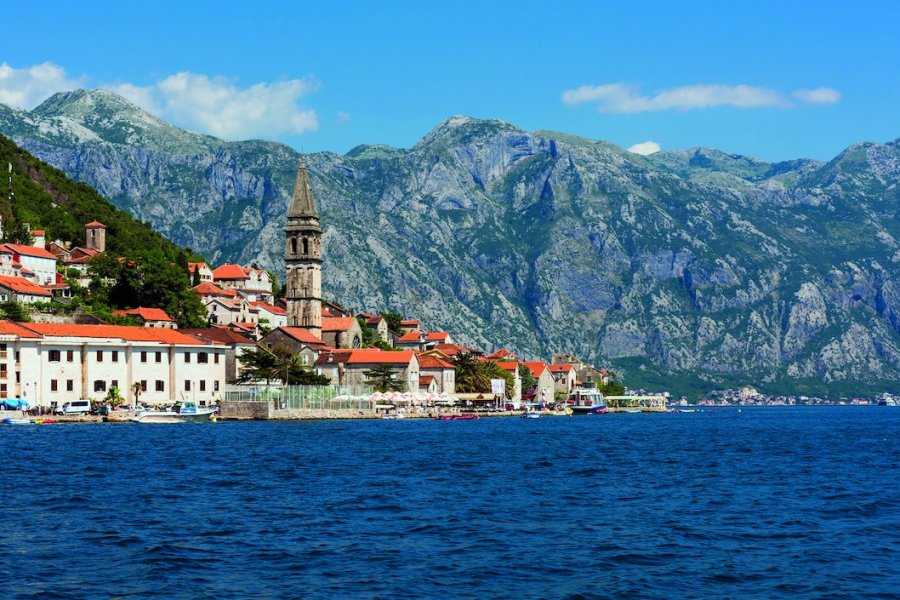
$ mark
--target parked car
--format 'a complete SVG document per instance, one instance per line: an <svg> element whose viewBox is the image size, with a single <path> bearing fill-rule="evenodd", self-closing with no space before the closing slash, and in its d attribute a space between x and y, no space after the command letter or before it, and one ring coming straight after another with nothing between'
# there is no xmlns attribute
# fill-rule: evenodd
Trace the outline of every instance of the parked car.
<svg viewBox="0 0 900 600"><path fill-rule="evenodd" d="M90 400L76 400L74 401L64 403L61 407L56 410L56 414L61 415L84 414L89 414L91 410Z"/></svg>

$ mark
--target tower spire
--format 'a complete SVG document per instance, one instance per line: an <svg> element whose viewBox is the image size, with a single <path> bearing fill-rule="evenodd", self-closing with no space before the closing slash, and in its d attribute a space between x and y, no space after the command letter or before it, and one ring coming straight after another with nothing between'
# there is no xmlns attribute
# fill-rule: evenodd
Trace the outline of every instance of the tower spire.
<svg viewBox="0 0 900 600"><path fill-rule="evenodd" d="M293 193L288 213L288 218L297 217L314 217L318 218L318 213L309 181L306 163L305 159L302 159L298 169Z"/></svg>

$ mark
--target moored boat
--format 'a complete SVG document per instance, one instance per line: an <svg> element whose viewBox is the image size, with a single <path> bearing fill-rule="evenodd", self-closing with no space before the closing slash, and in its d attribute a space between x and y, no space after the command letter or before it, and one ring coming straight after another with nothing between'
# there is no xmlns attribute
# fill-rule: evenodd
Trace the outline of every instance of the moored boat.
<svg viewBox="0 0 900 600"><path fill-rule="evenodd" d="M31 419L21 418L4 418L2 421L3 424L16 425L30 425L34 423Z"/></svg>
<svg viewBox="0 0 900 600"><path fill-rule="evenodd" d="M572 390L567 400L567 406L575 415L594 414L602 414L607 412L607 406L602 393L597 388L579 388Z"/></svg>
<svg viewBox="0 0 900 600"><path fill-rule="evenodd" d="M174 410L167 410L163 411L155 410L146 410L138 412L130 421L145 424L189 422L206 422L215 420L216 408L198 408L194 402L184 402L175 405Z"/></svg>

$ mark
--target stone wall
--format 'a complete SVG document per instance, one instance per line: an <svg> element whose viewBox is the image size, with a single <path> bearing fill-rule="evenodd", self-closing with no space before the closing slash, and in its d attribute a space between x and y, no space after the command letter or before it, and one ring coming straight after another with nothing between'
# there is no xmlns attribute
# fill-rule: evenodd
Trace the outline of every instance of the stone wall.
<svg viewBox="0 0 900 600"><path fill-rule="evenodd" d="M259 420L271 419L274 411L273 403L270 401L237 401L221 400L219 404L219 416L224 419Z"/></svg>

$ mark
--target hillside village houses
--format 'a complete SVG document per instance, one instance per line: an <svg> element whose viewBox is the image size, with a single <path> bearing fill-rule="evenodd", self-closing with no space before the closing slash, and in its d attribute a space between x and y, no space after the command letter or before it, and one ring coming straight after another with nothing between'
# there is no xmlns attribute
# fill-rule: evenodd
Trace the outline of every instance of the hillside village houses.
<svg viewBox="0 0 900 600"><path fill-rule="evenodd" d="M139 307L118 311L115 315L136 318L144 327L0 322L0 397L21 396L36 406L49 408L79 397L101 398L113 386L127 396L132 385L139 384L141 402L159 403L190 399L202 404L220 400L226 384L242 374L241 353L259 347L269 350L280 344L287 347L308 367L337 385L366 384L366 372L380 365L388 365L408 392L456 394L455 357L467 352L480 361L492 361L514 376L514 405L525 399L550 404L556 393L567 393L579 384L599 382L602 372L566 354L554 355L553 365L538 361L524 361L505 349L490 354L456 343L449 332L424 330L419 320L401 319L399 332L393 335L384 316L365 312L356 314L321 298L322 245L319 218L305 164L300 163L285 226L285 275L284 298L275 301L272 280L266 270L229 263L213 268L203 262L188 263L194 291L207 309L208 327L179 331L173 318L157 307ZM85 225L85 246L71 247L57 240L46 243L45 232L33 231L35 245L0 244L0 301L45 302L63 292L64 283L57 267L76 270L86 277L88 263L105 249L107 227L96 220ZM396 350L363 348L364 326L380 344L394 345ZM534 389L522 390L519 370L524 365L538 382Z"/></svg>

